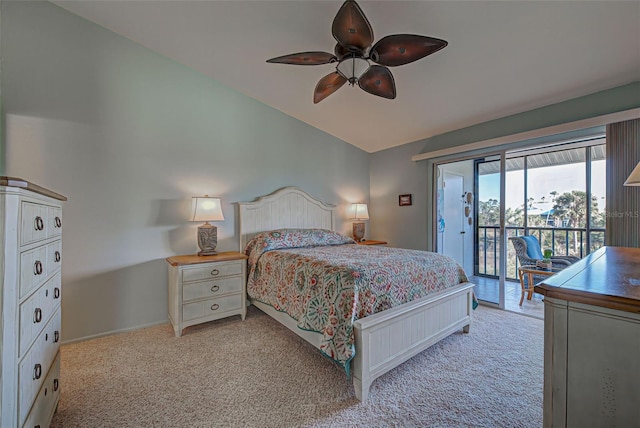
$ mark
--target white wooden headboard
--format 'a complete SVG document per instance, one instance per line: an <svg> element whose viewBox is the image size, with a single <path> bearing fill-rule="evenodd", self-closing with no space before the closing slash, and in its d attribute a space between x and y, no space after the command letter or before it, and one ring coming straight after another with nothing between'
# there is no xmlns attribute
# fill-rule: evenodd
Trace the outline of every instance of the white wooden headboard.
<svg viewBox="0 0 640 428"><path fill-rule="evenodd" d="M252 202L239 202L240 251L244 251L245 246L257 233L282 228L319 228L333 230L333 210L335 206L323 202L315 198L298 188L292 187L285 187L265 196L260 197Z"/></svg>

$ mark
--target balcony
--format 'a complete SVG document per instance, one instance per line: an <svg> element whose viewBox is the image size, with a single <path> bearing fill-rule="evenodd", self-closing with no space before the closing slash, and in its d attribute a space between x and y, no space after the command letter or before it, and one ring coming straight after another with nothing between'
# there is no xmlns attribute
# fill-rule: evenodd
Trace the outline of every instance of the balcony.
<svg viewBox="0 0 640 428"><path fill-rule="evenodd" d="M571 255L581 258L605 245L604 242L605 228L574 228L552 227L521 227L507 226L505 229L507 237L519 236L527 234L536 236L541 244L542 249L551 249L554 255ZM474 275L491 278L499 278L499 267L498 250L499 226L478 226L476 261L477 270ZM507 247L507 270L505 279L511 281L518 281L517 270L519 266L514 247L510 243Z"/></svg>
<svg viewBox="0 0 640 428"><path fill-rule="evenodd" d="M518 236L526 234L533 235L537 237L543 249L551 249L554 255L569 255L576 256L581 258L596 250L604 245L605 230L601 228L592 228L588 230L583 228L530 227L526 229L522 227L506 226L507 237ZM476 284L475 291L476 295L479 299L491 302L499 302L499 259L497 250L498 246L499 226L478 226L476 261L476 273L470 280ZM519 305L521 290L517 273L519 265L513 245L508 244L507 251L507 270L505 278L505 309L538 318L543 318L543 306L541 296L534 294L533 299L524 301L522 306Z"/></svg>

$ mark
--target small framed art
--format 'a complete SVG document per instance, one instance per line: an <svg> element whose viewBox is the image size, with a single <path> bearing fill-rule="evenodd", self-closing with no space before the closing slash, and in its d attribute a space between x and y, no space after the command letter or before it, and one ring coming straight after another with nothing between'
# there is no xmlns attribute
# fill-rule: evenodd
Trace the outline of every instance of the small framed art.
<svg viewBox="0 0 640 428"><path fill-rule="evenodd" d="M399 206L408 206L412 205L412 194L402 194L404 195L399 195Z"/></svg>

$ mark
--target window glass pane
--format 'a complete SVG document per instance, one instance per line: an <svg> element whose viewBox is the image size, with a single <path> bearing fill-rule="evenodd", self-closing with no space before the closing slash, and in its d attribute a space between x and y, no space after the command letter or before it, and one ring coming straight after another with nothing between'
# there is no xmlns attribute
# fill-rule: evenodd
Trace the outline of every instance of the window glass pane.
<svg viewBox="0 0 640 428"><path fill-rule="evenodd" d="M606 219L606 149L605 144L595 146L591 147L591 185L592 199L590 225L592 229L590 237L590 251L592 252L604 246L604 231Z"/></svg>
<svg viewBox="0 0 640 428"><path fill-rule="evenodd" d="M506 166L507 166L505 188L506 192L505 211L505 225L508 227L524 227L524 207L525 203L524 198L524 157L507 159Z"/></svg>
<svg viewBox="0 0 640 428"><path fill-rule="evenodd" d="M532 155L527 157L528 178L527 183L528 198L527 205L528 225L530 229L530 234L536 235L540 241L542 250L551 249L555 255L571 255L582 256L585 252L586 237L581 229L586 228L587 214L586 187L586 147Z"/></svg>
<svg viewBox="0 0 640 428"><path fill-rule="evenodd" d="M478 269L479 273L489 275L499 275L498 245L500 212L500 161L491 161L478 164L478 184L477 207L478 212L477 221L478 244L479 248L478 257Z"/></svg>
<svg viewBox="0 0 640 428"><path fill-rule="evenodd" d="M506 192L505 211L505 229L507 237L519 236L524 235L524 209L525 205L524 178L524 157L510 158L506 161L507 171L505 175L505 188ZM517 271L518 261L514 246L510 243L507 244L507 279L514 279L518 278Z"/></svg>

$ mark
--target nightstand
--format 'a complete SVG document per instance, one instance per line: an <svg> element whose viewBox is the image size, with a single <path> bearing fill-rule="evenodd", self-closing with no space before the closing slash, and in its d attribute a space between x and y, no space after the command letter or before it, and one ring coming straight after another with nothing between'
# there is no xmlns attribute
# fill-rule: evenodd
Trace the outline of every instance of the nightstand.
<svg viewBox="0 0 640 428"><path fill-rule="evenodd" d="M176 337L180 337L184 328L198 324L234 315L240 315L244 321L246 314L246 262L247 256L238 252L222 252L211 256L199 256L195 255L177 256L167 258L168 266L168 316L175 332Z"/></svg>
<svg viewBox="0 0 640 428"><path fill-rule="evenodd" d="M385 241L367 240L361 242L357 242L357 244L362 245L385 245L389 244Z"/></svg>

